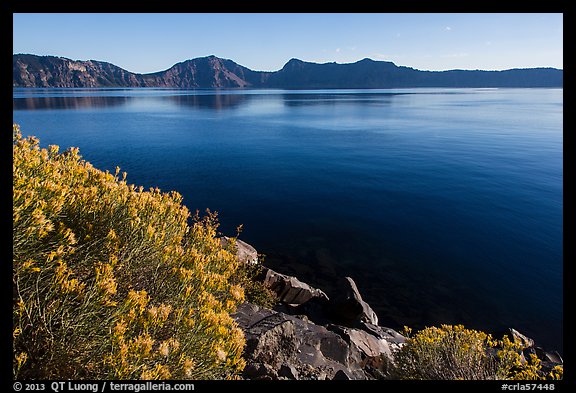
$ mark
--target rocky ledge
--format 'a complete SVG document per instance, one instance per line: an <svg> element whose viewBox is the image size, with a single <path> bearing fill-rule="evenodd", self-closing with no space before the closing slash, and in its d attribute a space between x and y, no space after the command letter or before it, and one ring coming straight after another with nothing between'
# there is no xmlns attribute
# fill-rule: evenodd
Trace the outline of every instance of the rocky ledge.
<svg viewBox="0 0 576 393"><path fill-rule="evenodd" d="M365 380L390 378L395 354L407 338L393 329L378 325L378 317L369 304L364 301L353 279L349 277L340 278L335 284L334 295L330 298L321 290L313 287L295 277L281 274L265 267L262 282L277 294L279 302L273 309L262 308L254 304L246 303L240 305L233 317L244 332L246 339L244 357L247 363L242 377L257 380ZM541 359L544 370L550 370L556 365L564 363L558 352L547 352L535 345L534 341L513 328L504 333L524 346L523 355L527 358L534 353ZM256 263L258 254L253 247L243 242L237 246L243 251L239 257L243 262Z"/></svg>
<svg viewBox="0 0 576 393"><path fill-rule="evenodd" d="M308 285L293 277L281 275L268 269L265 283L278 292L281 302L272 310L244 302L233 316L245 333L247 344L245 350L246 367L243 376L248 379L379 379L387 376L390 364L393 360L393 351L403 343L405 338L396 331L376 325L377 319L369 305L363 301L351 278L343 279L342 297L333 300L329 299L323 292ZM323 324L312 322L312 317ZM300 304L294 302L306 299Z"/></svg>

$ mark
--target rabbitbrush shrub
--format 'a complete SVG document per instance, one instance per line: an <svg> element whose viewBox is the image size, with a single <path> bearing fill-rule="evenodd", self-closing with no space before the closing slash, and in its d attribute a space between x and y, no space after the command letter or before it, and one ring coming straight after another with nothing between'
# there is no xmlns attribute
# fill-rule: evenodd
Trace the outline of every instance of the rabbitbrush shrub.
<svg viewBox="0 0 576 393"><path fill-rule="evenodd" d="M521 356L522 344L511 340L505 335L502 340L494 340L490 335L480 331L466 329L461 325L441 325L441 327L428 327L411 336L410 329L406 329L407 341L395 355L395 377L399 379L440 380L518 380L561 379L564 369L560 366L555 367L553 371L546 375L541 371L541 362L534 354L527 360Z"/></svg>
<svg viewBox="0 0 576 393"><path fill-rule="evenodd" d="M224 249L217 237L217 219L214 213L188 221L190 215L178 192L162 193L157 189L145 190L126 183L126 172L119 178L119 167L114 174L97 170L79 156L78 149L72 148L60 153L55 145L42 150L36 137L22 138L18 125L14 125L13 138L13 377L47 379L208 379L235 378L245 365L241 355L245 341L242 332L230 316L244 296L242 287L231 282L238 265L233 241Z"/></svg>
<svg viewBox="0 0 576 393"><path fill-rule="evenodd" d="M263 264L264 255L259 255L258 258L259 262L256 264L247 263L241 264L237 270L233 280L234 283L239 285L244 289L245 301L266 308L273 308L279 301L277 294L265 285L262 280L263 273L265 275Z"/></svg>

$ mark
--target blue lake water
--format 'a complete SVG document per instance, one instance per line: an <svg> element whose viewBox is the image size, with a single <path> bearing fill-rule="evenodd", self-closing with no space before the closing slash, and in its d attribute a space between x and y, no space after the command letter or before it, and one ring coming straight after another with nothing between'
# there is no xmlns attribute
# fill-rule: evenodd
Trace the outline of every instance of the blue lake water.
<svg viewBox="0 0 576 393"><path fill-rule="evenodd" d="M245 225L241 237L266 255L265 263L279 271L296 274L329 292L335 277L348 275L355 279L364 298L376 309L381 325L396 328L406 325L418 328L443 323L461 323L468 327L494 331L513 326L546 348L562 351L563 199L563 89L434 89L277 91L273 90L73 89L14 89L13 118L25 134L39 137L42 145L78 146L82 157L104 171L120 166L130 183L180 192L190 210L218 210L223 233L233 236L239 223Z"/></svg>

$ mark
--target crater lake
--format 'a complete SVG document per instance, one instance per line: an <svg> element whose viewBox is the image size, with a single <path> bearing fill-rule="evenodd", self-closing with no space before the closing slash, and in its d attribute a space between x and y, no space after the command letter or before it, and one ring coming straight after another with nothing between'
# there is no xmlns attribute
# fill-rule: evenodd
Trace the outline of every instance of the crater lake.
<svg viewBox="0 0 576 393"><path fill-rule="evenodd" d="M328 292L336 277L351 276L365 299L375 310L382 326L419 328L444 323L495 332L511 327L535 339L537 344L562 353L563 255L563 89L405 89L381 90L192 90L142 89L13 89L13 121L21 126L22 134L38 136L41 146L79 147L81 156L99 169L114 172L116 165L128 173L127 183L181 192L190 211L210 209L219 213L222 234L233 236L239 224L244 224L240 237L265 255L264 264L280 272L294 275Z"/></svg>

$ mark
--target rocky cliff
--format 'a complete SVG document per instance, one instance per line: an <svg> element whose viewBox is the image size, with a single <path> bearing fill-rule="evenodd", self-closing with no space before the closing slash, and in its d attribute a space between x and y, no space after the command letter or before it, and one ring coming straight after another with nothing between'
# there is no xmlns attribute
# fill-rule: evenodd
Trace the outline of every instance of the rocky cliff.
<svg viewBox="0 0 576 393"><path fill-rule="evenodd" d="M60 57L27 55L13 55L13 87L20 87L68 88L77 87L121 87L125 86L136 87L144 86L141 75L132 73L109 63L91 60L85 61L76 61Z"/></svg>
<svg viewBox="0 0 576 393"><path fill-rule="evenodd" d="M177 64L164 71L146 74L135 74L109 63L93 60L83 61L51 56L39 56L28 54L14 54L13 59L13 87L156 87L179 88L284 88L293 89L344 88L400 88L423 87L563 87L563 71L551 68L514 69L501 71L461 70L439 71L422 71L407 67L398 66L390 62L367 59L348 64L328 63L321 64L292 59L279 71L271 72L253 71L230 60L211 56L187 60Z"/></svg>

